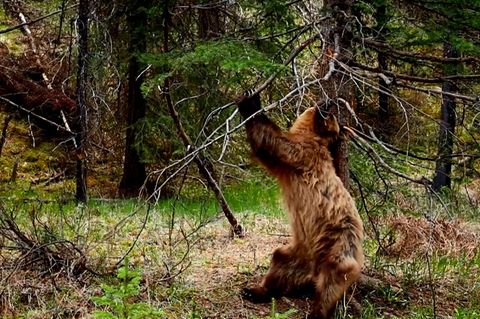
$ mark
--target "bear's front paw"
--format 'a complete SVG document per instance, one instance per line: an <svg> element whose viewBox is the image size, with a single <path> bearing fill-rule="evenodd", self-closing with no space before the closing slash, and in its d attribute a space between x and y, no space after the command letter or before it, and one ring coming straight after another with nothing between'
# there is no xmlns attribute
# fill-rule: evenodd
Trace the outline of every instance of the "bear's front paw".
<svg viewBox="0 0 480 319"><path fill-rule="evenodd" d="M243 288L241 293L241 297L244 299L249 301L253 303L266 303L270 302L272 297L270 295L264 287L258 286L257 287L247 288Z"/></svg>
<svg viewBox="0 0 480 319"><path fill-rule="evenodd" d="M259 93L251 95L253 91L248 91L244 93L244 94L237 98L236 103L238 106L239 111L241 115L245 118L249 117L250 116L260 110L261 110L261 105Z"/></svg>

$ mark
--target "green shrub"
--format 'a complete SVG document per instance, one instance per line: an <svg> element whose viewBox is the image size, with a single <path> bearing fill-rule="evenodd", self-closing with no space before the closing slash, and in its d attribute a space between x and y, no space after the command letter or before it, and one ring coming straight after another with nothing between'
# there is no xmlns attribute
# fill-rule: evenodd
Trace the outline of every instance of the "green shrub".
<svg viewBox="0 0 480 319"><path fill-rule="evenodd" d="M100 297L91 297L96 305L108 310L99 310L94 311L93 316L98 319L132 319L155 318L163 318L164 314L161 309L157 309L145 302L135 302L136 297L140 295L140 289L141 271L137 269L129 270L127 261L123 267L119 268L117 276L119 283L112 285L102 284L101 286L105 294Z"/></svg>

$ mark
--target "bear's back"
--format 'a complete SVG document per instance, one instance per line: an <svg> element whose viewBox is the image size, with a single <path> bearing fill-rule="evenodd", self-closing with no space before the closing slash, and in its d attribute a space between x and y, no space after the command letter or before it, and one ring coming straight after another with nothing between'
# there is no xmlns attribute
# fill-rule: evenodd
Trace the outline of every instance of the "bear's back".
<svg viewBox="0 0 480 319"><path fill-rule="evenodd" d="M320 156L310 160L314 163L309 170L293 169L279 178L285 206L288 212L293 234L296 238L294 240L305 245L317 251L316 242L340 239L344 236L356 236L361 238L363 230L361 220L354 201L340 179L336 174L331 157ZM321 152L327 151L325 147Z"/></svg>

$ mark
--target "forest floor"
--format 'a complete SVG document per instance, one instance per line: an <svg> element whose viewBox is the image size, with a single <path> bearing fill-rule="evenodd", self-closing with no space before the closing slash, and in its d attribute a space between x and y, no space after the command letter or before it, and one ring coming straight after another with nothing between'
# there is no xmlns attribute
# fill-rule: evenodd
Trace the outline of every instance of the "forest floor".
<svg viewBox="0 0 480 319"><path fill-rule="evenodd" d="M274 182L255 171L225 186L225 195L246 231L245 238L234 238L209 191L187 184L178 198L163 199L156 203L147 203L143 201L110 199L105 195L117 186L111 176L118 173L108 169L109 163L92 163L89 188L92 199L86 207L72 202L74 185L71 172L65 171L71 160L55 145L38 141L32 149L28 126L14 119L9 131L11 136L0 157L0 312L2 318L227 318L231 319L304 318L311 306L311 299L281 298L274 303L255 305L239 298L242 287L258 283L267 270L272 250L289 242L289 227L279 199L278 188ZM364 281L353 287L353 300L348 293L340 304L335 318L480 318L480 211L478 205L458 192L437 198L419 195L423 190L396 182L396 191L383 194L373 182L367 197L367 212L359 193L354 193L366 228ZM10 240L12 225L7 223L12 220L27 240ZM359 175L365 169L363 162L357 173L368 186L368 171L364 176ZM129 264L129 275L114 267ZM15 181L10 181L15 165L17 169ZM77 266L86 271L77 273ZM129 257L117 264L127 253ZM45 246L50 249L43 255Z"/></svg>
<svg viewBox="0 0 480 319"><path fill-rule="evenodd" d="M247 231L245 238L233 238L224 219L220 215L198 224L190 218L178 217L172 229L153 209L151 217L141 232L138 243L130 253L128 261L132 272L134 268L142 270L139 292L120 300L126 306L147 303L151 309L162 309L161 318L305 318L311 304L309 299L280 298L275 304L255 305L240 299L241 287L257 283L266 272L272 250L289 242L288 225L284 218L247 212L239 215ZM341 302L336 318L434 318L477 318L480 313L480 228L474 224L449 220L436 220L435 225L423 218L406 218L402 216L383 216L379 229L391 231L390 247L380 248L376 240L368 237L365 243L367 262L364 272L374 283L353 287L355 299L361 304L361 314L345 311L343 305L352 303L349 294ZM46 273L45 267L33 261L25 264L24 257L4 251L0 256L1 267L0 276L3 283L0 303L5 318L94 318L93 311L106 310L113 314L118 314L112 304L103 305L93 301L95 297L107 295L106 283L117 292L122 291L122 280L116 280L113 275L104 276L87 274L75 276L65 271ZM102 265L110 265L126 252L139 233L144 214L132 217L113 232L113 227L103 229L106 225L119 220L119 215L96 215L91 211L85 213L91 225L88 231L80 231L88 245L83 247L92 269L102 269ZM64 214L64 231L68 233L67 219ZM137 318L151 318L146 314ZM47 223L45 216L40 219Z"/></svg>

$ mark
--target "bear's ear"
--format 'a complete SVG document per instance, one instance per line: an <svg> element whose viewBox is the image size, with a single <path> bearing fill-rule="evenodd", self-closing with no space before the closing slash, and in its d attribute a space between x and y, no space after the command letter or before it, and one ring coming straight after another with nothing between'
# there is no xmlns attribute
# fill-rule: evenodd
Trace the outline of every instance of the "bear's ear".
<svg viewBox="0 0 480 319"><path fill-rule="evenodd" d="M335 115L330 113L325 121L326 131L335 135L338 135L340 131L340 130L337 119L336 119Z"/></svg>
<svg viewBox="0 0 480 319"><path fill-rule="evenodd" d="M334 138L338 136L340 129L337 121L335 116L330 112L322 112L317 109L316 124L315 130L318 135L322 137L327 137Z"/></svg>

